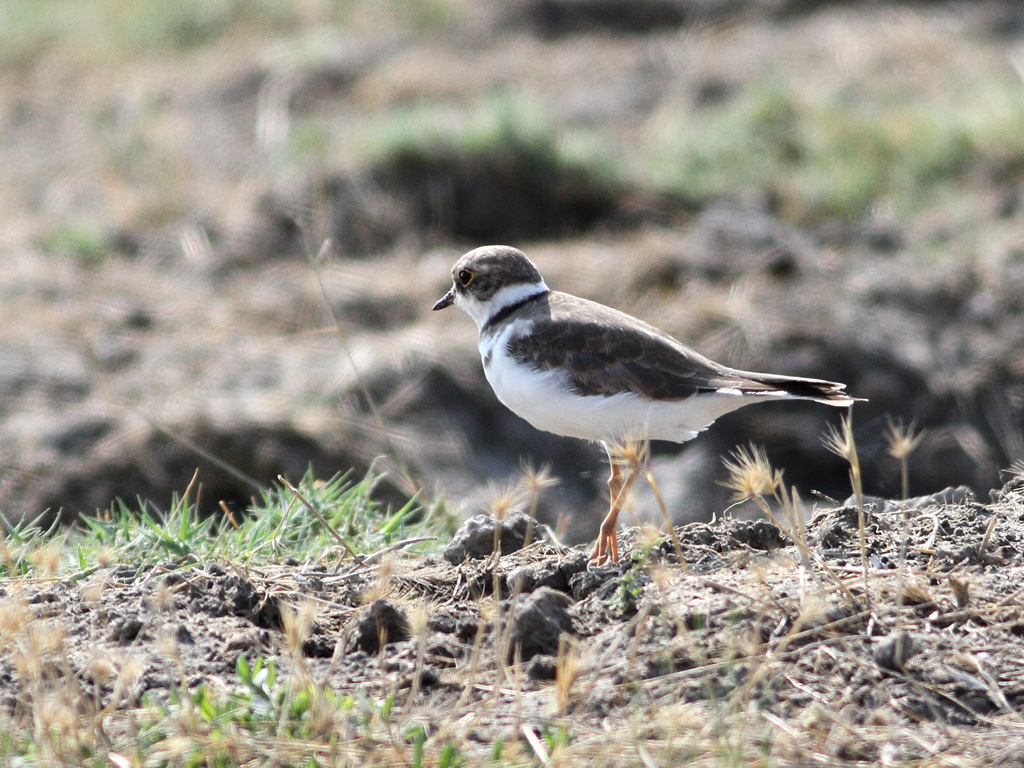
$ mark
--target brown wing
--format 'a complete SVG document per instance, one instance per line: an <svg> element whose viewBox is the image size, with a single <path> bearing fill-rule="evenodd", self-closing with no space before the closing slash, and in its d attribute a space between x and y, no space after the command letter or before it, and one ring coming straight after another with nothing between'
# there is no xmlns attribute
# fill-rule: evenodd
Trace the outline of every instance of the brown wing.
<svg viewBox="0 0 1024 768"><path fill-rule="evenodd" d="M705 358L654 327L610 308L568 295L552 292L543 306L536 306L530 314L533 323L529 335L511 339L508 343L509 353L517 360L539 371L562 367L567 370L574 390L580 395L609 395L625 392L633 392L654 399L682 399L701 391L757 384L734 376L732 371ZM761 386L761 391L774 388Z"/></svg>
<svg viewBox="0 0 1024 768"><path fill-rule="evenodd" d="M752 395L783 391L795 397L812 399L836 405L849 405L853 400L843 390L843 384L815 379L740 371L713 362L656 328L633 317L596 303L558 292L550 292L544 300L534 304L523 314L533 320L529 335L511 339L508 343L509 354L538 371L564 367L575 392L582 395L608 395L631 392L656 400L684 399L700 392L709 392L728 388Z"/></svg>

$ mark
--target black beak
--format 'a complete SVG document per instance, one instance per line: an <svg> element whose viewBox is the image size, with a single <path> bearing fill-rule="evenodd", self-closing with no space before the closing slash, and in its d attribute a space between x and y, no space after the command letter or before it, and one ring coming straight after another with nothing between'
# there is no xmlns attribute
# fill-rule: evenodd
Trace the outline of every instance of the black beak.
<svg viewBox="0 0 1024 768"><path fill-rule="evenodd" d="M453 287L440 299L433 305L433 311L441 310L450 306L454 303L455 296Z"/></svg>

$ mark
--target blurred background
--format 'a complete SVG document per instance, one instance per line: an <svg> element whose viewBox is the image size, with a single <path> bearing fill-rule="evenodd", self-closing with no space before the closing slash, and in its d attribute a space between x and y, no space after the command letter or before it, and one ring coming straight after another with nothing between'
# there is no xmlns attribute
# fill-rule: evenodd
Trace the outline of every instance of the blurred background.
<svg viewBox="0 0 1024 768"><path fill-rule="evenodd" d="M1024 454L1024 12L1019 2L828 2L824 0L180 0L3 0L0 17L0 510L11 519L107 509L115 497L166 506L199 469L202 508L244 508L257 491L230 466L265 486L282 474L387 471L380 497L397 504L417 491L463 512L478 512L521 472L521 460L550 465L560 484L544 495L541 513L572 541L589 536L605 505L603 453L596 446L539 433L499 406L483 379L472 322L460 313L430 313L459 254L481 244L505 242L527 250L552 286L638 314L715 359L739 367L841 380L860 398L854 421L868 492L898 497L901 471L886 440L889 420L927 430L909 462L912 495L965 483L983 497ZM847 467L820 442L833 410L805 403L740 410L687 446L656 445L653 468L676 520L702 519L729 505L721 457L753 440L805 495L848 496ZM641 492L636 512L650 515L654 501Z"/></svg>

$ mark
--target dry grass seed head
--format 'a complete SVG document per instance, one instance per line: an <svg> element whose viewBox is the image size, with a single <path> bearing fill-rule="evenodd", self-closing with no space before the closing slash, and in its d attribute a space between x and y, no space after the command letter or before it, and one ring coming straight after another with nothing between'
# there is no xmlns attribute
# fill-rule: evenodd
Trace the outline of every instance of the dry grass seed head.
<svg viewBox="0 0 1024 768"><path fill-rule="evenodd" d="M608 444L608 450L614 462L621 467L631 472L638 472L646 463L649 451L649 443L643 440L628 439Z"/></svg>
<svg viewBox="0 0 1024 768"><path fill-rule="evenodd" d="M167 660L176 663L181 661L179 642L177 633L169 627L158 635L156 646L157 652Z"/></svg>
<svg viewBox="0 0 1024 768"><path fill-rule="evenodd" d="M27 650L40 656L62 654L64 650L65 633L63 628L57 621L49 620L36 620L29 623L25 635Z"/></svg>
<svg viewBox="0 0 1024 768"><path fill-rule="evenodd" d="M37 731L45 734L53 744L58 745L79 733L78 713L74 707L70 705L64 691L58 690L49 690L41 695L35 706L34 711L38 726Z"/></svg>
<svg viewBox="0 0 1024 768"><path fill-rule="evenodd" d="M551 465L546 463L537 468L529 461L524 459L521 463L522 482L528 492L532 495L539 494L542 490L558 485L558 479L553 476Z"/></svg>
<svg viewBox="0 0 1024 768"><path fill-rule="evenodd" d="M895 421L889 419L885 438L888 445L887 453L896 460L904 460L918 447L925 434L925 430L916 431L916 421L912 420L909 425L905 425L901 418Z"/></svg>
<svg viewBox="0 0 1024 768"><path fill-rule="evenodd" d="M160 579L153 593L153 603L156 608L161 611L167 611L173 609L175 605L175 601L174 597L176 589L168 583L168 579Z"/></svg>
<svg viewBox="0 0 1024 768"><path fill-rule="evenodd" d="M498 611L495 606L493 600L483 597L476 602L478 610L480 622L485 623L492 622L495 618Z"/></svg>
<svg viewBox="0 0 1024 768"><path fill-rule="evenodd" d="M18 556L10 547L6 536L0 535L0 564L6 569L9 574L14 572L18 562Z"/></svg>
<svg viewBox="0 0 1024 768"><path fill-rule="evenodd" d="M800 596L801 602L799 613L790 631L795 634L814 626L829 624L829 613L831 606L822 594L806 592Z"/></svg>
<svg viewBox="0 0 1024 768"><path fill-rule="evenodd" d="M371 604L378 600L388 598L394 591L391 577L394 574L395 566L392 558L385 556L381 561L377 571L377 579L373 584L361 597L362 604Z"/></svg>
<svg viewBox="0 0 1024 768"><path fill-rule="evenodd" d="M643 552L647 552L651 550L661 542L663 535L659 529L648 523L643 523L640 527L637 536L637 544Z"/></svg>
<svg viewBox="0 0 1024 768"><path fill-rule="evenodd" d="M519 501L519 489L513 486L509 486L504 488L493 487L488 506L491 516L498 520L505 520L511 511L515 508Z"/></svg>
<svg viewBox="0 0 1024 768"><path fill-rule="evenodd" d="M925 584L918 580L912 579L907 582L902 588L900 594L900 601L902 605L911 606L927 605L934 602L934 597Z"/></svg>
<svg viewBox="0 0 1024 768"><path fill-rule="evenodd" d="M835 454L851 463L856 462L856 448L852 428L852 417L848 414L841 418L840 427L830 424L823 440L825 447Z"/></svg>
<svg viewBox="0 0 1024 768"><path fill-rule="evenodd" d="M111 659L108 654L96 654L89 661L86 672L89 679L95 684L105 686L111 685L118 675L118 669Z"/></svg>
<svg viewBox="0 0 1024 768"><path fill-rule="evenodd" d="M15 667L20 675L29 680L40 680L55 658L64 655L64 633L62 627L55 622L36 619L31 619L26 622L24 631L20 633L17 639L17 649L12 655Z"/></svg>
<svg viewBox="0 0 1024 768"><path fill-rule="evenodd" d="M60 542L51 542L32 551L28 557L29 562L36 568L40 575L46 578L51 578L55 577L59 568L60 560Z"/></svg>
<svg viewBox="0 0 1024 768"><path fill-rule="evenodd" d="M5 652L11 640L19 635L24 631L26 626L32 618L31 613L21 600L10 600L0 604L0 652Z"/></svg>
<svg viewBox="0 0 1024 768"><path fill-rule="evenodd" d="M118 554L117 550L110 547L103 547L96 552L96 563L102 568L110 567L115 564L118 558Z"/></svg>
<svg viewBox="0 0 1024 768"><path fill-rule="evenodd" d="M982 671L982 666L978 658L969 652L961 651L955 651L947 657L947 663L960 669L972 673L977 674Z"/></svg>
<svg viewBox="0 0 1024 768"><path fill-rule="evenodd" d="M674 574L672 570L662 565L655 565L649 570L649 575L653 584L660 589L664 590L671 586Z"/></svg>
<svg viewBox="0 0 1024 768"><path fill-rule="evenodd" d="M410 630L412 636L420 638L425 638L429 631L429 612L424 600L416 600L410 607L407 613Z"/></svg>
<svg viewBox="0 0 1024 768"><path fill-rule="evenodd" d="M583 667L575 641L570 638L564 637L560 638L556 663L556 675L555 684L557 705L560 712L565 713L571 701L572 687L583 671Z"/></svg>
<svg viewBox="0 0 1024 768"><path fill-rule="evenodd" d="M967 607L970 602L970 582L965 578L960 580L951 574L949 577L949 584L957 604L958 608L963 609Z"/></svg>
<svg viewBox="0 0 1024 768"><path fill-rule="evenodd" d="M116 687L122 694L130 689L134 688L142 678L146 670L147 666L143 658L138 653L130 653L125 655L119 671Z"/></svg>
<svg viewBox="0 0 1024 768"><path fill-rule="evenodd" d="M782 472L771 467L764 448L752 444L748 446L742 446L731 452L723 461L730 478L723 484L734 491L733 500L740 501L774 495L782 483Z"/></svg>
<svg viewBox="0 0 1024 768"><path fill-rule="evenodd" d="M285 638L286 646L293 655L301 655L303 643L309 638L313 627L320 612L320 606L312 600L304 600L296 606L288 604L282 605L281 614Z"/></svg>

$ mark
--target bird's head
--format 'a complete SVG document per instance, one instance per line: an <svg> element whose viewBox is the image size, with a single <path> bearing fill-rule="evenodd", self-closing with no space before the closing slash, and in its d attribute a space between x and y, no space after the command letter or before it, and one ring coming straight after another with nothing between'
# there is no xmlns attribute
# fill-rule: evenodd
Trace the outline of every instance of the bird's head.
<svg viewBox="0 0 1024 768"><path fill-rule="evenodd" d="M504 308L525 298L548 290L537 268L521 251L512 247L499 245L480 247L462 256L452 268L452 288L432 306L434 311L443 309L454 304L468 313L481 328L491 316Z"/></svg>

